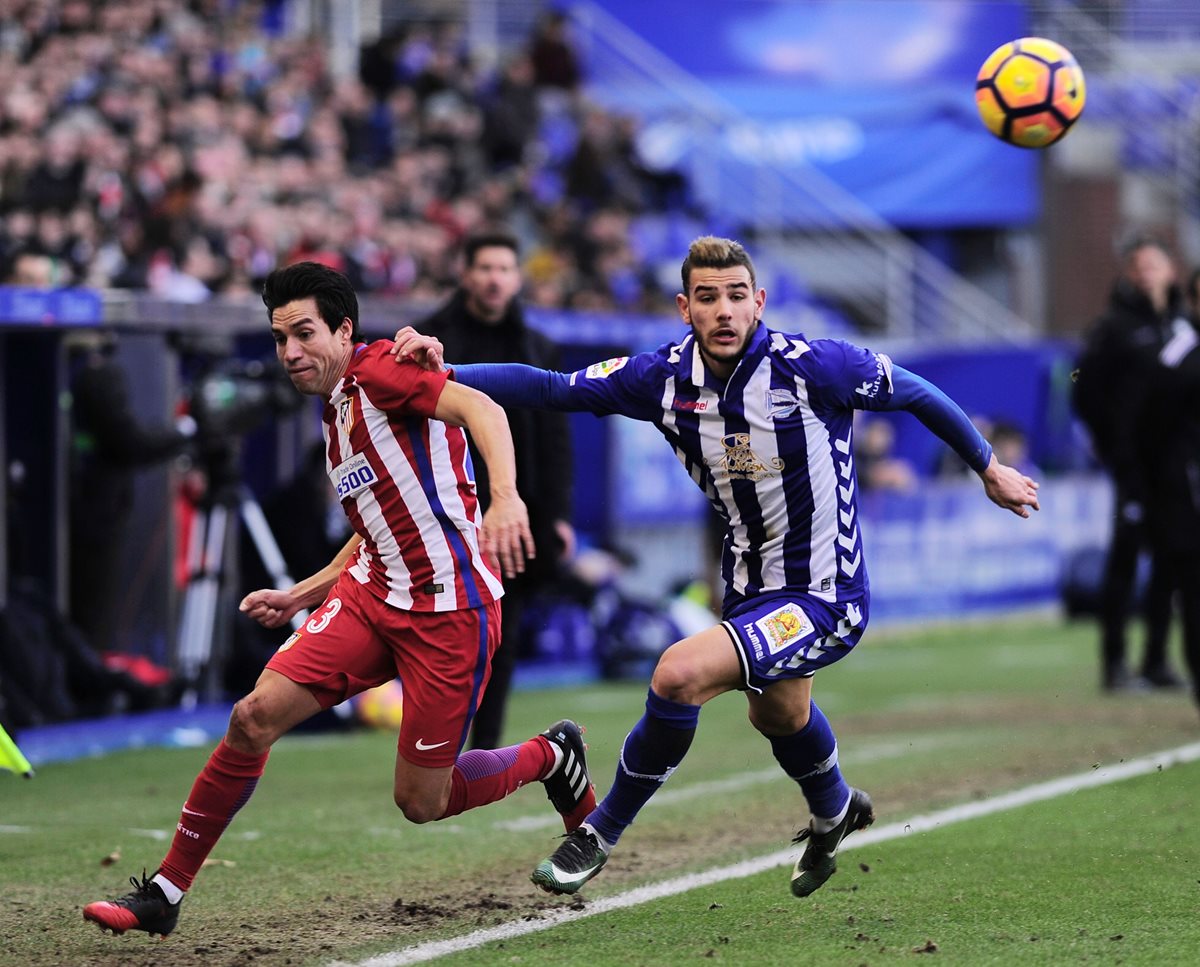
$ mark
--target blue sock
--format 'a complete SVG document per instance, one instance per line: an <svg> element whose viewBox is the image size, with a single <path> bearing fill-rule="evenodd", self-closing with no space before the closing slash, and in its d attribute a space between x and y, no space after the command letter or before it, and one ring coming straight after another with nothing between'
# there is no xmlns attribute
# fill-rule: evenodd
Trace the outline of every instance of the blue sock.
<svg viewBox="0 0 1200 967"><path fill-rule="evenodd" d="M791 736L768 736L775 757L789 777L798 783L814 816L829 819L839 816L849 800L850 791L838 768L837 745L833 731L826 717L813 701L810 705L810 718L805 727Z"/></svg>
<svg viewBox="0 0 1200 967"><path fill-rule="evenodd" d="M683 759L693 739L701 706L678 703L665 699L648 689L645 713L626 738L624 742L613 785L599 806L589 815L587 822L611 846L616 844L624 830L631 824L640 809L660 787Z"/></svg>

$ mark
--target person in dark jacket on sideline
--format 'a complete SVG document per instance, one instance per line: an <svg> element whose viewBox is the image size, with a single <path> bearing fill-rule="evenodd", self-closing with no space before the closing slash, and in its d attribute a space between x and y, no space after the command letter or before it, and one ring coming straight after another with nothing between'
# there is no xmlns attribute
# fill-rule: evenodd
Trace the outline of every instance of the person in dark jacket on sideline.
<svg viewBox="0 0 1200 967"><path fill-rule="evenodd" d="M195 432L195 422L183 417L173 425L141 422L130 399L129 375L115 357L116 342L110 334L85 332L75 337L71 347L82 352L82 361L71 383L73 433L70 496L69 567L69 617L97 651L115 650L121 590L130 577L121 567L128 525L134 504L135 473L168 460L187 449Z"/></svg>
<svg viewBox="0 0 1200 967"><path fill-rule="evenodd" d="M507 412L516 455L518 490L528 509L537 554L515 580L505 579L503 637L492 664L492 677L475 717L470 746L489 749L498 745L518 650L521 613L531 594L552 580L560 562L574 555L575 535L570 521L573 478L571 444L568 419L564 413L509 408ZM551 340L527 325L518 295L522 285L518 241L504 232L468 237L464 247L464 268L460 287L444 306L414 326L442 341L447 358L463 363L517 362L548 369L559 368L559 351ZM486 467L471 447L481 509L486 512L490 499Z"/></svg>
<svg viewBox="0 0 1200 967"><path fill-rule="evenodd" d="M1146 530L1159 571L1165 576L1167 595L1175 595L1182 621L1183 649L1196 702L1200 705L1200 321L1193 312L1190 318L1176 318L1157 357L1158 367L1140 399L1141 451L1146 470ZM1195 277L1189 289L1194 298Z"/></svg>
<svg viewBox="0 0 1200 967"><path fill-rule="evenodd" d="M1167 662L1166 649L1171 607L1171 582L1163 561L1153 555L1153 543L1146 526L1148 474L1142 442L1146 435L1144 399L1161 367L1158 357L1183 309L1173 260L1162 243L1149 237L1137 237L1122 250L1122 271L1113 288L1107 309L1092 327L1079 361L1073 401L1077 413L1089 430L1096 455L1113 479L1115 511L1101 594L1101 685L1108 692L1148 686L1174 688L1183 684ZM1126 625L1136 583L1139 558L1143 550L1151 550L1151 573L1144 606L1146 641L1140 679L1126 665Z"/></svg>

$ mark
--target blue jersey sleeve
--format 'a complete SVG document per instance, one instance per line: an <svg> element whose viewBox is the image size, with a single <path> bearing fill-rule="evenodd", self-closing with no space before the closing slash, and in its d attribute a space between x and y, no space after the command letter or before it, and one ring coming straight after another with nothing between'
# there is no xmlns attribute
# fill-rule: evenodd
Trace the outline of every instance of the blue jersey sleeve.
<svg viewBox="0 0 1200 967"><path fill-rule="evenodd" d="M469 364L452 366L453 379L462 384L481 391L503 406L521 406L547 409L552 408L554 392L567 377L560 373L544 370L523 364Z"/></svg>
<svg viewBox="0 0 1200 967"><path fill-rule="evenodd" d="M653 411L647 404L650 398L644 387L646 371L653 361L645 357L620 357L597 363L571 374L558 373L521 364L472 364L453 367L454 376L461 383L481 391L503 406L519 406L566 411L590 412L597 415L621 414L637 419L650 419Z"/></svg>
<svg viewBox="0 0 1200 967"><path fill-rule="evenodd" d="M983 472L991 460L992 448L960 407L936 386L923 378L894 364L891 368L894 390L888 403L879 409L905 410L913 414L928 428L950 446L975 472Z"/></svg>

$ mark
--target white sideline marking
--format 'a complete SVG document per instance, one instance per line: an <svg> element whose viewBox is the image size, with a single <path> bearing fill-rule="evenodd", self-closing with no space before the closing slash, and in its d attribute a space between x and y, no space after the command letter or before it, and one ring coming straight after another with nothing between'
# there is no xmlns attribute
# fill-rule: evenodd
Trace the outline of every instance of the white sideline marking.
<svg viewBox="0 0 1200 967"><path fill-rule="evenodd" d="M329 967L397 967L430 961L445 955L482 946L490 942L516 938L584 918L645 903L723 881L751 876L793 862L794 847L742 862L676 878L589 902L585 910L564 908L547 912L535 921L522 921L474 931L460 937L416 945L356 962L335 961ZM969 820L1191 762L1200 761L1200 742L1152 755L1037 784L1002 795L949 808L857 833L853 840L847 840L841 849L849 850Z"/></svg>

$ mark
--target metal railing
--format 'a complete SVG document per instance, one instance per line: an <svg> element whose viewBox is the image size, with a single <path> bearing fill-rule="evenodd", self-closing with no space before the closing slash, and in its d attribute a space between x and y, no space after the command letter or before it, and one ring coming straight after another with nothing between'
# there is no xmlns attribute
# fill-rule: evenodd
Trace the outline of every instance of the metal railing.
<svg viewBox="0 0 1200 967"><path fill-rule="evenodd" d="M919 334L945 342L1018 341L1034 337L1036 327L998 300L957 273L894 228L859 199L814 168L793 169L761 161L750 178L722 169L710 154L691 152L687 163L693 184L718 189L746 213L746 224L766 223L780 226L781 232L757 240L755 258L794 273L815 293L846 307L852 316L869 322L883 338L910 338ZM745 122L743 116L710 87L675 63L595 3L586 0L571 7L579 37L588 58L604 58L606 71L621 89L645 94L698 134L698 140L723 138L729 126Z"/></svg>
<svg viewBox="0 0 1200 967"><path fill-rule="evenodd" d="M1070 49L1094 86L1104 85L1107 102L1100 117L1092 116L1091 123L1113 126L1121 141L1123 177L1144 179L1161 195L1160 205L1170 208L1180 243L1196 250L1183 253L1194 259L1200 256L1200 10L1193 4L1138 8L1136 4L1119 16L1108 6L1062 0L1041 0L1032 7L1036 31L1061 42Z"/></svg>

